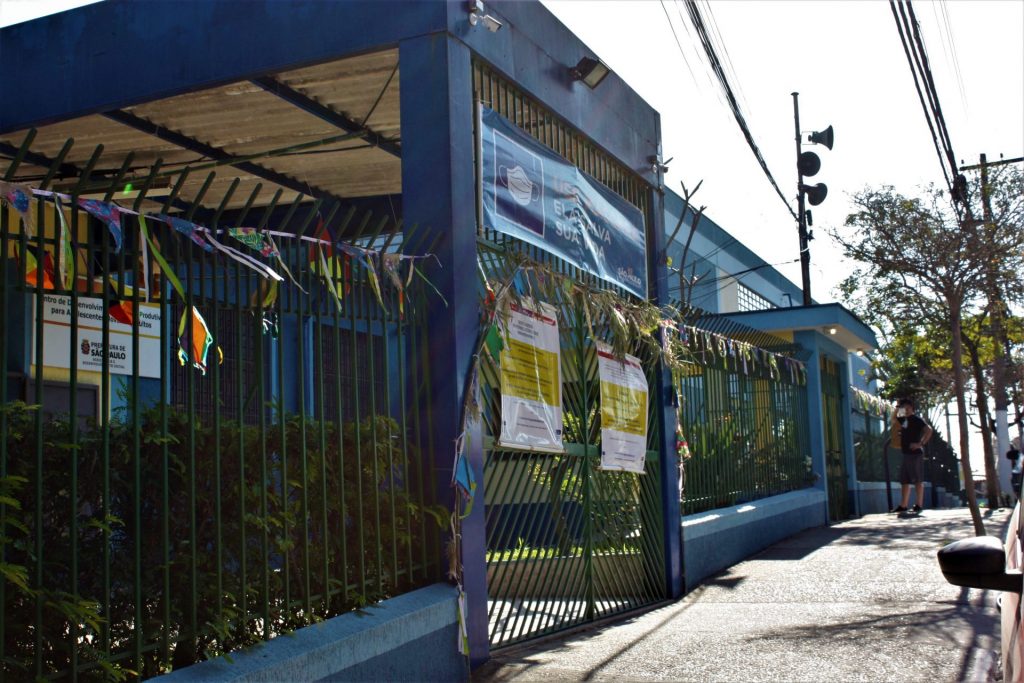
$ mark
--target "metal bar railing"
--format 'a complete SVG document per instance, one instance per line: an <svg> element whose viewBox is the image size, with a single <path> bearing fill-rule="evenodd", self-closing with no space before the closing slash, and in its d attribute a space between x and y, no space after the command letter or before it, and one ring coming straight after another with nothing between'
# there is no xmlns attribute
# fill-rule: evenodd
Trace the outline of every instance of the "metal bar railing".
<svg viewBox="0 0 1024 683"><path fill-rule="evenodd" d="M732 505L806 487L812 483L808 461L806 413L802 387L784 380L748 376L739 368L727 368L709 360L703 365L701 355L697 354L690 369L676 375L675 384L683 403L679 412L683 431L691 455L684 465L683 513L689 514Z"/></svg>
<svg viewBox="0 0 1024 683"><path fill-rule="evenodd" d="M320 213L320 204L296 201L278 212L279 190L267 201L258 184L247 197L236 197L240 183L178 177L170 195L156 203L146 195L159 160L140 179L129 210L158 215L191 202L178 218L200 222L221 244L230 239L225 229L252 223L294 236L279 238L280 256L302 289L286 280L272 302L261 277L241 263L207 251L157 218L148 221L153 246L170 266L166 271L141 235L137 217L122 212L117 241L106 224L80 207L75 188L59 202L37 192L25 218L5 201L0 206L0 546L0 560L8 570L0 579L0 678L70 679L123 676L145 678L256 642L441 578L441 529L436 523L432 427L420 414L430 414L428 291L419 278L408 280L400 312L397 291L383 276L374 285L365 263L337 251L326 274L306 255L310 244L299 240ZM350 210L337 222L373 260L378 248L399 254L415 230ZM205 375L191 365L195 357L173 363L179 344L189 352L202 315L211 339ZM104 172L108 189L100 201L117 200L131 163L129 159ZM104 166L102 146L94 149L76 182L77 189ZM69 142L35 189L44 191L71 147ZM18 159L1 174L7 182L19 182ZM344 294L338 306L327 293L325 276ZM251 257L277 269L277 261L251 253ZM323 213L328 224L336 221L336 205ZM182 282L183 298L169 283Z"/></svg>

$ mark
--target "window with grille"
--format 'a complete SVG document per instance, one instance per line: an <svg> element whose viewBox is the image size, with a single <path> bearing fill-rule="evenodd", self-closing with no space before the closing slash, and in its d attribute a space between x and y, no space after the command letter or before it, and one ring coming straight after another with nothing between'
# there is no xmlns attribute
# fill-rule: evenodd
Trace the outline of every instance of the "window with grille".
<svg viewBox="0 0 1024 683"><path fill-rule="evenodd" d="M755 311L776 308L777 306L753 290L747 287L742 284L738 284L737 301L737 311Z"/></svg>
<svg viewBox="0 0 1024 683"><path fill-rule="evenodd" d="M256 346L260 341L262 327L251 312L221 307L217 312L215 347L210 349L207 359L208 369L206 375L201 375L189 365L180 365L175 354L170 364L171 378L171 404L188 409L190 384L195 408L194 415L211 420L216 410L222 418L237 419L240 413L245 424L255 424L258 414L257 381L266 373L256 367ZM174 337L175 325L185 308L180 304L172 304L170 320L174 322L169 336ZM213 365L218 364L218 392L214 394ZM213 328L212 310L207 310L204 317L208 325ZM177 351L177 340L172 340L173 353ZM221 363L216 346L224 357Z"/></svg>
<svg viewBox="0 0 1024 683"><path fill-rule="evenodd" d="M389 414L387 403L389 397L385 367L386 344L383 336L322 325L320 337L322 363L317 364L318 372L322 373L323 409L319 414L326 421L337 421L339 413L339 400L341 405L340 413L343 422L349 422L376 414ZM320 379L314 376L314 388L319 389Z"/></svg>

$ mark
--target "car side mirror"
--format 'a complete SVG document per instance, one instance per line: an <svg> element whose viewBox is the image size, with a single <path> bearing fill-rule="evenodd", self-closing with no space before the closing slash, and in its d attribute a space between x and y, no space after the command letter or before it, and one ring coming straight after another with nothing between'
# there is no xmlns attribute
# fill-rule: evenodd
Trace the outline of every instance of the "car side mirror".
<svg viewBox="0 0 1024 683"><path fill-rule="evenodd" d="M954 585L974 588L1021 593L1024 586L1024 574L1017 572L1007 573L1006 568L1006 555L1003 543L995 536L982 536L962 540L949 544L938 551L938 559L942 573L948 582Z"/></svg>

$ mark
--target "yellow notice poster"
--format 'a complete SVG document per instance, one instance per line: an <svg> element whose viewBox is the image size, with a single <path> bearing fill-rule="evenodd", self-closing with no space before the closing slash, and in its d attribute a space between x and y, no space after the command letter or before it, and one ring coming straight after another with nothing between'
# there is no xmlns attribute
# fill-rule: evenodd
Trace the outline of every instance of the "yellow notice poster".
<svg viewBox="0 0 1024 683"><path fill-rule="evenodd" d="M626 353L622 360L616 359L608 345L597 342L600 385L602 437L600 469L644 473L647 437L648 399L648 386L646 378L638 359Z"/></svg>
<svg viewBox="0 0 1024 683"><path fill-rule="evenodd" d="M501 446L563 452L559 335L555 308L542 302L537 306L525 299L522 306L512 304L505 333L505 346L500 355L501 399L501 431L499 442Z"/></svg>

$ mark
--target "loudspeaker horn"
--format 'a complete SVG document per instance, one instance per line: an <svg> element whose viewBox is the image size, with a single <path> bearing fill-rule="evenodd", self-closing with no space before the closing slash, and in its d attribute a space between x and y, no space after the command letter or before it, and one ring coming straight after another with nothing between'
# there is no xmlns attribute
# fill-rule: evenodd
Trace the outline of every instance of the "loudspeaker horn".
<svg viewBox="0 0 1024 683"><path fill-rule="evenodd" d="M810 205L816 206L822 203L826 198L828 190L827 186L823 183L819 183L815 185L801 185L801 191L804 192Z"/></svg>
<svg viewBox="0 0 1024 683"><path fill-rule="evenodd" d="M801 175L810 177L816 175L821 167L821 161L817 154L807 151L803 151L798 158L798 169Z"/></svg>
<svg viewBox="0 0 1024 683"><path fill-rule="evenodd" d="M809 137L809 142L815 144L820 144L825 146L830 150L832 150L834 141L834 133L833 128L831 125L823 131L812 132Z"/></svg>

